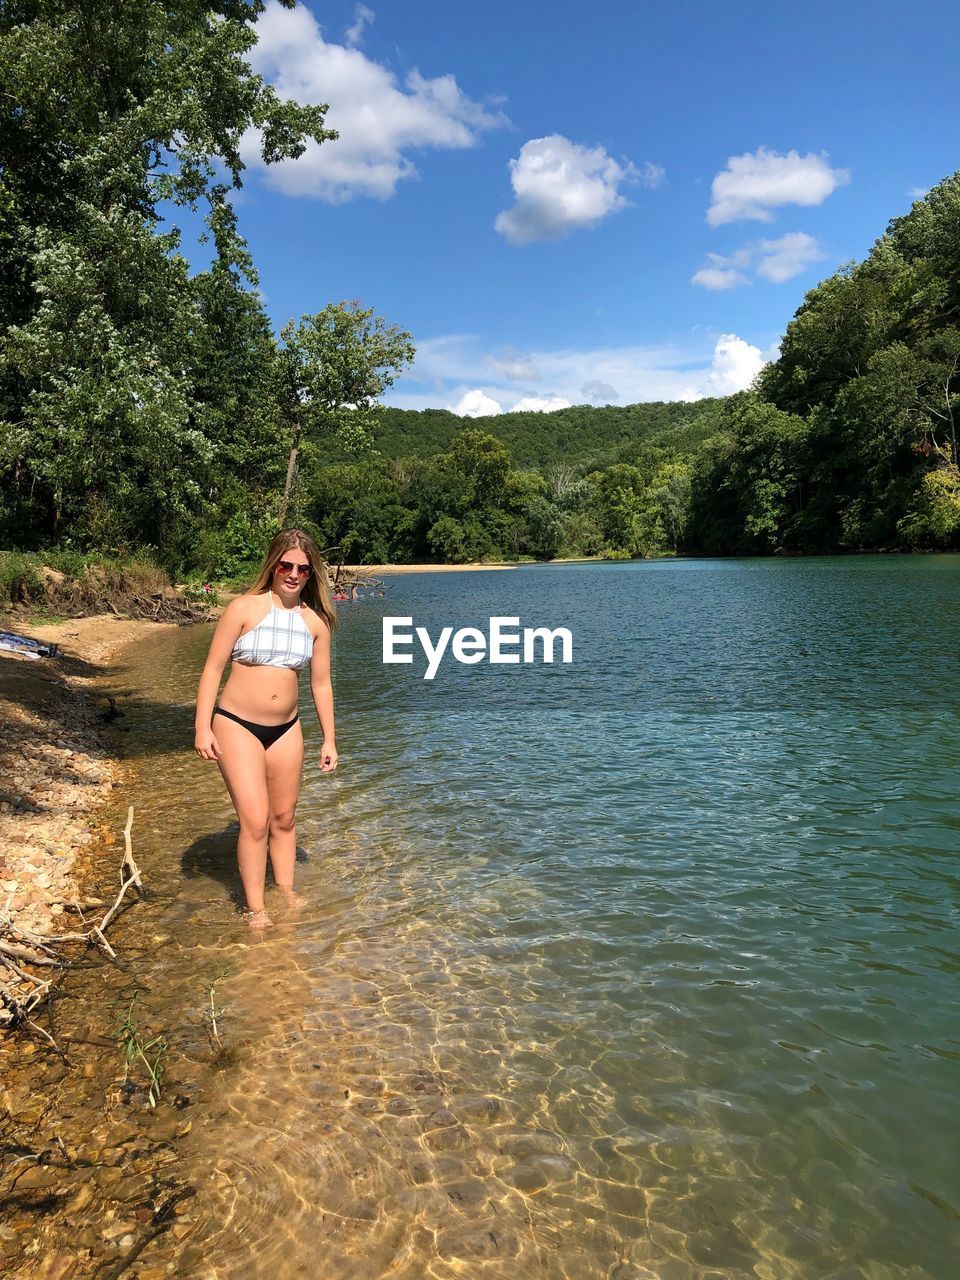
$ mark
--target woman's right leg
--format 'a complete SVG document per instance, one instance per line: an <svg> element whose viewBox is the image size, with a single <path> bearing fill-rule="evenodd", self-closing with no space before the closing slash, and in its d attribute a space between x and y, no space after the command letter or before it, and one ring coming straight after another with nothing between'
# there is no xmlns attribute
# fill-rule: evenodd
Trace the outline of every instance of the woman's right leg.
<svg viewBox="0 0 960 1280"><path fill-rule="evenodd" d="M215 715L214 720L216 736L222 752L218 764L237 813L240 825L237 850L239 870L248 909L255 912L263 911L269 816L269 799L266 778L266 753L258 739L243 726L223 716Z"/></svg>

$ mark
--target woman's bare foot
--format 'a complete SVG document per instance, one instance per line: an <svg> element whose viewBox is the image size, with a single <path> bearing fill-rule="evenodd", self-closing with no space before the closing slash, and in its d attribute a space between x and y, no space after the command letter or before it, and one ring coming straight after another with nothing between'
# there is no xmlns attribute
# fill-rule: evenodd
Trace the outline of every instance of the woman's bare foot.
<svg viewBox="0 0 960 1280"><path fill-rule="evenodd" d="M242 917L250 929L258 931L271 927L273 923L265 909L261 909L256 911L250 910L245 911Z"/></svg>
<svg viewBox="0 0 960 1280"><path fill-rule="evenodd" d="M294 890L292 886L277 886L287 907L293 909L298 909L304 905L306 900L303 896Z"/></svg>

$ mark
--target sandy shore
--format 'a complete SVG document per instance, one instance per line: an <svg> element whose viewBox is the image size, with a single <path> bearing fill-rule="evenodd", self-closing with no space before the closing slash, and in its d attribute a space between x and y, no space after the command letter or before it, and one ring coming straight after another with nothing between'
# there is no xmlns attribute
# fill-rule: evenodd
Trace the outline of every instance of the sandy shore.
<svg viewBox="0 0 960 1280"><path fill-rule="evenodd" d="M0 614L0 628L61 646L59 656L36 660L0 650L0 906L20 927L42 934L60 931L64 922L57 919L74 904L83 902L82 885L99 849L117 860L114 833L98 833L96 810L120 782L123 765L104 748L99 729L107 703L98 692L98 683L114 653L137 636L171 624L119 619L111 615L66 620L55 624L31 626L13 611Z"/></svg>

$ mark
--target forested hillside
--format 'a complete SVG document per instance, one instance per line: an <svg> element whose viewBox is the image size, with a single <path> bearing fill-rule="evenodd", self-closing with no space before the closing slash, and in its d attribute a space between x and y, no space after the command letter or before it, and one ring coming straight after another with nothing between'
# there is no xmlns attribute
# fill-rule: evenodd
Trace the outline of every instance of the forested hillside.
<svg viewBox="0 0 960 1280"><path fill-rule="evenodd" d="M655 438L670 439L677 447L692 451L715 431L721 400L707 399L695 402L662 402L600 407L581 405L549 412L510 412L477 420L458 416L444 409L404 410L386 406L380 409L372 442L387 457L427 457L448 449L457 432L480 425L504 443L516 465L543 467L559 461L584 465L600 465L627 458L633 451Z"/></svg>

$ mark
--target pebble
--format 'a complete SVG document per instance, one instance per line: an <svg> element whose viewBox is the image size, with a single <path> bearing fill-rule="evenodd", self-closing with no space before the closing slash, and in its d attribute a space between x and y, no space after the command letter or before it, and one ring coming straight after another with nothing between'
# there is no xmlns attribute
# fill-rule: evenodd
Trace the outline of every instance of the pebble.
<svg viewBox="0 0 960 1280"><path fill-rule="evenodd" d="M93 1199L94 1195L93 1189L88 1182L80 1186L67 1205L68 1212L73 1213L79 1212L88 1206Z"/></svg>
<svg viewBox="0 0 960 1280"><path fill-rule="evenodd" d="M105 1191L114 1186L122 1179L122 1172L119 1168L113 1167L101 1167L94 1170L93 1174L95 1182L100 1189Z"/></svg>
<svg viewBox="0 0 960 1280"><path fill-rule="evenodd" d="M73 1255L58 1252L47 1254L39 1264L33 1274L34 1280L67 1280L75 1274L79 1260Z"/></svg>
<svg viewBox="0 0 960 1280"><path fill-rule="evenodd" d="M111 1195L114 1200L125 1202L137 1200L142 1201L144 1193L144 1182L141 1177L133 1176L127 1176L119 1181L111 1190ZM139 1218L139 1209L135 1214Z"/></svg>
<svg viewBox="0 0 960 1280"><path fill-rule="evenodd" d="M105 1227L101 1232L102 1237L107 1241L119 1240L136 1230L136 1223L128 1220L123 1220ZM134 1237L130 1234L130 1242L132 1243Z"/></svg>
<svg viewBox="0 0 960 1280"><path fill-rule="evenodd" d="M111 1129L106 1138L106 1144L113 1148L139 1137L139 1131L135 1125L128 1121L122 1121Z"/></svg>
<svg viewBox="0 0 960 1280"><path fill-rule="evenodd" d="M57 1170L42 1166L35 1166L26 1170L18 1176L16 1185L18 1191L33 1189L45 1189L53 1186L58 1182Z"/></svg>

